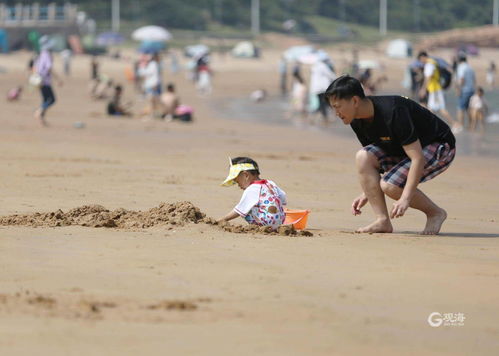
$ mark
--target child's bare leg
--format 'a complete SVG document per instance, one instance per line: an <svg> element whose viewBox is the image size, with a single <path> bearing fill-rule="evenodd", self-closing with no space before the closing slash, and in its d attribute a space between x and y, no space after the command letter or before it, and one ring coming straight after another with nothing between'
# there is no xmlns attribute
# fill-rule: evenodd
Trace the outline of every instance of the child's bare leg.
<svg viewBox="0 0 499 356"><path fill-rule="evenodd" d="M410 207L422 211L427 217L427 222L422 234L429 235L437 235L443 223L447 217L446 211L438 206L427 196L421 191L417 189L410 203ZM398 200L402 194L403 189L392 184L382 181L381 183L381 187L384 193L394 200Z"/></svg>
<svg viewBox="0 0 499 356"><path fill-rule="evenodd" d="M379 163L376 157L372 154L364 150L357 151L356 160L360 183L363 190L369 202L373 209L377 219L369 225L355 230L358 232L362 232L379 233L384 232L389 233L393 231L393 230L388 213L384 194L381 188L380 184Z"/></svg>
<svg viewBox="0 0 499 356"><path fill-rule="evenodd" d="M473 132L475 130L476 126L476 111L474 109L470 109L470 131Z"/></svg>
<svg viewBox="0 0 499 356"><path fill-rule="evenodd" d="M480 128L480 133L483 134L484 132L484 123L485 119L484 116L485 116L483 111L481 110L480 109L477 113L477 120L479 124Z"/></svg>

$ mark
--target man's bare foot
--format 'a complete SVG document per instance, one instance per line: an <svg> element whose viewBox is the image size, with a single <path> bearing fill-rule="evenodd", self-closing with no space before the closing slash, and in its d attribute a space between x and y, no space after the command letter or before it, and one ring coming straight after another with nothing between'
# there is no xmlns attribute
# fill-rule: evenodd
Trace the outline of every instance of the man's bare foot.
<svg viewBox="0 0 499 356"><path fill-rule="evenodd" d="M391 223L389 219L377 219L377 220L370 224L370 225L360 228L355 231L358 233L391 233L393 232L393 228Z"/></svg>
<svg viewBox="0 0 499 356"><path fill-rule="evenodd" d="M445 210L441 209L436 213L431 215L427 215L427 222L425 227L423 231L422 232L423 235L436 235L438 234L443 223L446 219L447 218L447 214Z"/></svg>

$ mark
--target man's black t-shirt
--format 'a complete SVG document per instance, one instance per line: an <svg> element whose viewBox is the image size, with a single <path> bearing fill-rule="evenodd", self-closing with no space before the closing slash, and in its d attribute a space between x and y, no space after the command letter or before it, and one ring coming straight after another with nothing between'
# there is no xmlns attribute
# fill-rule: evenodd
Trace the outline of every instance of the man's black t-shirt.
<svg viewBox="0 0 499 356"><path fill-rule="evenodd" d="M370 144L374 144L380 147L390 155L395 156L407 156L402 146L410 144L419 139L422 147L435 142L449 143L452 149L455 147L455 138L447 124L433 113L415 102L407 98L399 96L368 96L367 98L372 101L374 108L374 117L372 121L364 119L354 119L350 125L356 134L362 146L366 146Z"/></svg>

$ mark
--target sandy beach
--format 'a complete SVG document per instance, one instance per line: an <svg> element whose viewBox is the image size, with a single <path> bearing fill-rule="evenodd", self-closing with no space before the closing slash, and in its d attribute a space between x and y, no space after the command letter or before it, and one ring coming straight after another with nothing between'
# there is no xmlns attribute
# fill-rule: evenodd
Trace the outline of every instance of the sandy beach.
<svg viewBox="0 0 499 356"><path fill-rule="evenodd" d="M62 87L54 86L58 100L46 116L51 127L41 128L33 118L33 111L40 103L39 93L26 87L20 102L1 101L0 160L0 216L68 211L86 205L99 205L109 210L147 211L164 203L189 202L208 217L219 218L239 201L240 189L219 187L227 173L227 156L248 155L259 163L263 177L276 181L287 192L289 208L312 210L307 226L313 236L288 236L230 232L209 224L182 219L144 228L140 224L114 227L68 226L34 226L28 222L0 225L0 354L5 355L256 355L402 355L497 355L499 351L499 184L499 160L459 153L448 171L420 187L447 210L449 216L438 236L419 236L425 221L423 214L411 209L402 219L394 220L394 234L353 234L355 228L368 224L374 217L368 206L358 218L350 214L351 201L360 193L353 157L360 146L355 139L312 129L281 125L222 117L212 103L246 97L258 87L277 95L279 49L265 51L261 61L214 57L214 94L200 98L184 74L165 74L166 81L174 81L183 102L196 107L194 124L105 117L105 102L90 100L88 93L90 58L82 55L73 59L73 71ZM1 56L0 92L26 82L29 52ZM136 113L143 103L124 78L125 60L102 59L102 71L125 84L125 98L133 100ZM431 327L427 320L432 312L463 314L463 325ZM382 59L395 73L387 87L396 87L406 62ZM485 52L474 60L480 79L494 51ZM341 65L350 53L339 49L330 53ZM383 56L379 52L366 50L366 56ZM60 73L61 63L57 57L56 68Z"/></svg>

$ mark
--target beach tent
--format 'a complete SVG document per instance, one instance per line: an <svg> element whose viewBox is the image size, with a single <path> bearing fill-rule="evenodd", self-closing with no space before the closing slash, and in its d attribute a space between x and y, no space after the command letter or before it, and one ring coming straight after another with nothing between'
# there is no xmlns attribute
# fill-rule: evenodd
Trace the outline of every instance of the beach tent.
<svg viewBox="0 0 499 356"><path fill-rule="evenodd" d="M9 51L8 42L8 38L6 30L0 29L0 52L2 53L6 53Z"/></svg>
<svg viewBox="0 0 499 356"><path fill-rule="evenodd" d="M254 44L252 42L248 41L244 41L240 42L233 48L231 52L234 57L245 58L253 58L258 57L258 51Z"/></svg>
<svg viewBox="0 0 499 356"><path fill-rule="evenodd" d="M412 55L412 46L410 42L406 40L402 39L397 39L389 42L386 52L387 55L392 58L404 58L411 57Z"/></svg>

